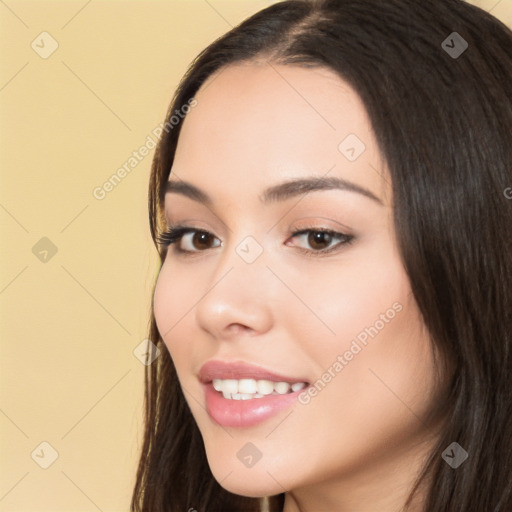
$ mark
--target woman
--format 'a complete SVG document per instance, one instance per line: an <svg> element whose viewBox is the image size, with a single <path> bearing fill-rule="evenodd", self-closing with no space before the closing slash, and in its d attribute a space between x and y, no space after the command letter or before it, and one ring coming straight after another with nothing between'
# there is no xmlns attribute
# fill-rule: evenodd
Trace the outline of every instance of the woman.
<svg viewBox="0 0 512 512"><path fill-rule="evenodd" d="M146 429L132 505L132 511L318 511L501 512L512 510L512 380L511 376L512 204L505 192L512 184L512 32L492 16L459 0L411 2L407 0L283 1L259 12L202 51L184 78L168 111L166 128L153 162L149 199L151 232L159 248L162 265L155 287L150 338L164 350L146 374Z"/></svg>

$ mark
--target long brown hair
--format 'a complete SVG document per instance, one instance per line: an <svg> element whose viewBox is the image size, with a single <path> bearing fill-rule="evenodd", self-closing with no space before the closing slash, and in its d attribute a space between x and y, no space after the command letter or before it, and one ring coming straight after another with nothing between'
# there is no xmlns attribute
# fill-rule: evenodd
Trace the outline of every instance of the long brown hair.
<svg viewBox="0 0 512 512"><path fill-rule="evenodd" d="M181 82L167 114L167 126L155 154L149 188L149 219L153 241L163 229L162 191L172 165L181 125L171 122L172 116L192 99L206 79L225 65L258 58L274 63L302 66L325 66L335 71L357 91L366 107L381 152L390 171L393 190L395 227L402 257L416 301L435 345L455 369L448 385L448 399L442 404L445 421L440 439L417 482L429 481L424 511L447 512L510 512L512 508L512 137L512 31L491 15L460 0L292 0L277 3L259 12L211 44L196 59ZM234 495L221 487L214 479L208 465L202 438L182 393L173 363L159 334L152 311L149 337L161 350L161 356L145 370L145 433L131 506L132 512L259 512L262 500ZM469 459L455 471L441 458L442 451L456 440L469 454ZM282 511L284 494L269 498L270 512ZM163 262L165 249L157 246Z"/></svg>

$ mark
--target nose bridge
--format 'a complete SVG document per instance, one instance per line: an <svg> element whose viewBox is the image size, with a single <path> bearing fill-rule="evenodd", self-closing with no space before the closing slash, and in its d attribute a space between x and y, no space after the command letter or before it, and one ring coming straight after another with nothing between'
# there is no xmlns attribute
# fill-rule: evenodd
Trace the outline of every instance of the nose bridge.
<svg viewBox="0 0 512 512"><path fill-rule="evenodd" d="M266 255L262 244L252 235L247 235L239 242L224 248L216 263L208 290L202 300L198 303L196 311L197 322L204 328L219 335L227 329L231 324L238 324L259 332L267 330L272 322L272 291L269 279L270 273L266 267Z"/></svg>
<svg viewBox="0 0 512 512"><path fill-rule="evenodd" d="M264 250L263 242L258 241L254 235L243 233L237 237L232 235L228 245L222 249L222 253L219 258L214 273L214 282L218 282L223 276L227 276L227 272L232 275L231 279L240 279L240 283L245 283L249 284L249 281L259 283L263 281L268 273L266 266L268 258L268 251Z"/></svg>

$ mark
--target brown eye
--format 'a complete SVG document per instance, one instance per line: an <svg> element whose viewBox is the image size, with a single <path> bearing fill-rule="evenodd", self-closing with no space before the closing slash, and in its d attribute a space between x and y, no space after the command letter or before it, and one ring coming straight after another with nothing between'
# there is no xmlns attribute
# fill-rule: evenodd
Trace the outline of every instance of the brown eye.
<svg viewBox="0 0 512 512"><path fill-rule="evenodd" d="M325 254L335 250L340 249L345 245L349 244L353 240L354 236L323 229L304 229L304 230L294 232L292 237L300 241L298 245L302 245L301 249L307 253L316 254Z"/></svg>
<svg viewBox="0 0 512 512"><path fill-rule="evenodd" d="M316 231L311 231L308 236L308 243L312 249L317 250L323 250L327 248L331 243L333 238L331 234L327 232Z"/></svg>
<svg viewBox="0 0 512 512"><path fill-rule="evenodd" d="M204 250L210 248L210 244L214 241L215 237L208 233L198 231L193 234L191 242L193 247L198 250Z"/></svg>
<svg viewBox="0 0 512 512"><path fill-rule="evenodd" d="M197 252L204 251L211 248L221 246L220 241L215 236L208 232L187 228L187 231L179 235L179 236L176 240L178 251L187 252Z"/></svg>

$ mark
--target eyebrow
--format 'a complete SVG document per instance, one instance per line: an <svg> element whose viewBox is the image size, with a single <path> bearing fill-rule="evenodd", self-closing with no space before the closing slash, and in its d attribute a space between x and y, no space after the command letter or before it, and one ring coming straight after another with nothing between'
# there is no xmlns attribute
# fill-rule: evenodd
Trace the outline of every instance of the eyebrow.
<svg viewBox="0 0 512 512"><path fill-rule="evenodd" d="M311 177L294 179L269 187L259 197L260 201L265 204L281 201L310 192L325 190L342 190L357 193L371 199L381 205L383 204L382 200L364 187L343 179L335 177ZM165 194L170 193L176 193L202 203L208 206L212 206L213 201L204 191L192 184L181 180L168 180L165 187Z"/></svg>

